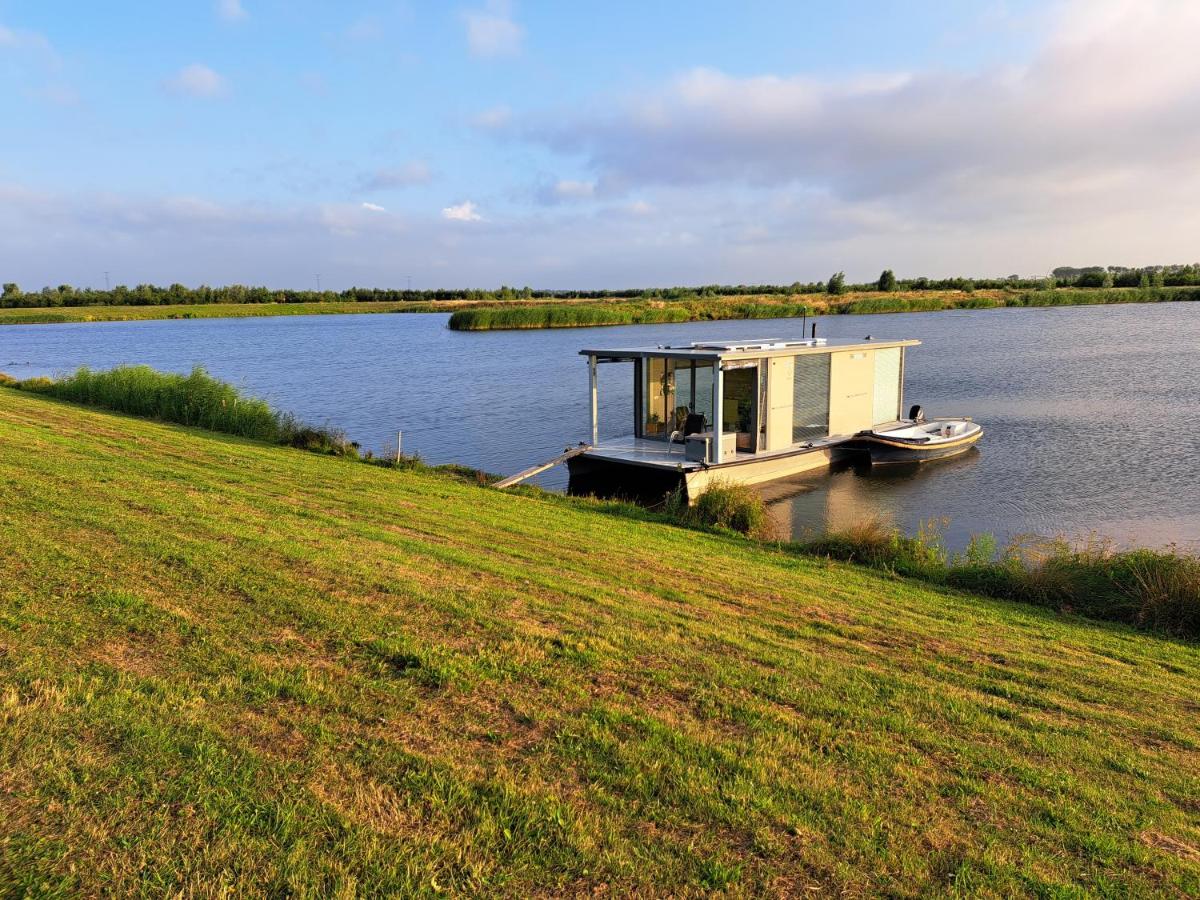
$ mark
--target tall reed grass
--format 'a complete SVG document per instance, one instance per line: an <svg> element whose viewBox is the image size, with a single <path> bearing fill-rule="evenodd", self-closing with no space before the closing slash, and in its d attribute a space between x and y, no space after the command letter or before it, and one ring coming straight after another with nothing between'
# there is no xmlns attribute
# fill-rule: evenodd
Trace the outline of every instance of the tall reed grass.
<svg viewBox="0 0 1200 900"><path fill-rule="evenodd" d="M681 486L668 496L661 510L671 520L684 525L727 529L760 539L772 539L776 536L774 523L761 496L749 486L715 479L690 505L685 487Z"/></svg>
<svg viewBox="0 0 1200 900"><path fill-rule="evenodd" d="M1200 640L1200 559L1177 550L1121 549L1106 541L1020 540L999 551L991 535L976 536L963 554L947 553L936 522L929 523L912 537L872 520L791 546L802 552L846 560L997 598L1027 602L1093 618L1119 622L1180 637Z"/></svg>
<svg viewBox="0 0 1200 900"><path fill-rule="evenodd" d="M707 320L797 317L812 313L812 309L802 304L759 302L741 302L692 300L663 302L619 302L603 304L546 304L479 307L455 311L449 319L449 328L458 331L477 331L607 326L614 325L674 323Z"/></svg>
<svg viewBox="0 0 1200 900"><path fill-rule="evenodd" d="M120 366L106 371L94 371L85 367L68 376L56 379L36 378L17 383L19 388L60 399L148 418L337 455L357 455L357 449L340 431L305 424L289 414L278 412L263 400L247 397L232 385L215 379L198 366L188 375L160 372L148 366Z"/></svg>

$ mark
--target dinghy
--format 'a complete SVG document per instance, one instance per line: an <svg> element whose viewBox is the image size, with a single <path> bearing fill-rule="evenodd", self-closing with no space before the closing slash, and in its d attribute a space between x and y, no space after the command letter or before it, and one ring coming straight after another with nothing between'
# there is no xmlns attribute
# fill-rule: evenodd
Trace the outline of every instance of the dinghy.
<svg viewBox="0 0 1200 900"><path fill-rule="evenodd" d="M970 450L983 434L982 427L969 418L939 418L928 421L924 419L919 407L915 407L908 420L903 421L896 427L870 429L860 432L844 445L844 449L869 453L873 464L913 463L955 456Z"/></svg>

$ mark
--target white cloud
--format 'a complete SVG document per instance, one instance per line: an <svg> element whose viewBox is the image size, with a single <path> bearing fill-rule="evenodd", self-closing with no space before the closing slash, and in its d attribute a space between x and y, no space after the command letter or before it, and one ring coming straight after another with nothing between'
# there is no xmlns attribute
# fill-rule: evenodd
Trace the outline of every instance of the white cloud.
<svg viewBox="0 0 1200 900"><path fill-rule="evenodd" d="M0 24L0 48L19 50L36 50L49 53L53 52L51 44L46 37L37 32L21 29L16 29Z"/></svg>
<svg viewBox="0 0 1200 900"><path fill-rule="evenodd" d="M878 206L870 215L916 226L965 221L980 230L1001 216L1059 218L1067 225L1084 210L1108 215L1129 203L1143 209L1174 200L1182 185L1191 183L1200 142L1200 4L1163 0L1075 0L1060 7L1042 44L1028 63L963 74L943 69L824 79L798 75L736 76L710 69L695 69L642 96L614 102L601 98L584 113L556 113L521 123L518 132L558 153L584 158L607 189L682 185L714 190L722 186L797 187L828 196L843 205Z"/></svg>
<svg viewBox="0 0 1200 900"><path fill-rule="evenodd" d="M442 217L447 220L455 221L472 222L481 221L482 217L478 211L476 205L470 201L466 201L462 203L442 209Z"/></svg>
<svg viewBox="0 0 1200 900"><path fill-rule="evenodd" d="M166 82L167 89L173 93L182 94L200 98L215 98L227 92L227 82L225 78L207 66L198 63L186 66Z"/></svg>
<svg viewBox="0 0 1200 900"><path fill-rule="evenodd" d="M595 193L595 181L563 179L556 182L553 188L554 194L560 198L570 200L591 199Z"/></svg>
<svg viewBox="0 0 1200 900"><path fill-rule="evenodd" d="M510 4L504 0L490 0L483 9L462 12L469 51L474 56L481 58L509 57L519 55L521 51L525 32L523 27L513 21Z"/></svg>
<svg viewBox="0 0 1200 900"><path fill-rule="evenodd" d="M425 161L413 160L395 167L379 169L360 178L359 189L364 191L398 189L428 183L432 178L432 173Z"/></svg>
<svg viewBox="0 0 1200 900"><path fill-rule="evenodd" d="M374 212L386 212L386 208L377 204L369 202L363 202L361 205L363 209Z"/></svg>
<svg viewBox="0 0 1200 900"><path fill-rule="evenodd" d="M216 11L218 16L222 19L229 22L235 22L243 20L247 18L248 14L242 5L241 0L217 0L216 5Z"/></svg>
<svg viewBox="0 0 1200 900"><path fill-rule="evenodd" d="M471 119L471 124L478 128L486 130L494 130L503 128L509 124L512 118L511 109L505 105L499 105L479 113Z"/></svg>

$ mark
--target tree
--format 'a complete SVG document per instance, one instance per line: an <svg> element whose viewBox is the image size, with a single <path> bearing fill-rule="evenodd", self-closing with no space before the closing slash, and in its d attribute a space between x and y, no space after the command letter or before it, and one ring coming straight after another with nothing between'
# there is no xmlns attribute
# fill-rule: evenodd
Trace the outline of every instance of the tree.
<svg viewBox="0 0 1200 900"><path fill-rule="evenodd" d="M1154 271L1151 280L1151 286L1156 289L1164 287L1165 283L1165 278L1162 269L1158 269Z"/></svg>
<svg viewBox="0 0 1200 900"><path fill-rule="evenodd" d="M2 288L4 297L19 297L22 293L17 283L4 283Z"/></svg>
<svg viewBox="0 0 1200 900"><path fill-rule="evenodd" d="M896 290L897 285L895 276L892 270L886 269L881 274L878 280L878 290L888 292Z"/></svg>
<svg viewBox="0 0 1200 900"><path fill-rule="evenodd" d="M838 295L843 293L845 289L845 277L844 273L839 271L831 276L826 287L827 293L833 295Z"/></svg>
<svg viewBox="0 0 1200 900"><path fill-rule="evenodd" d="M1150 277L1147 272L1143 271L1140 277L1138 286L1140 290L1147 290L1151 287Z"/></svg>
<svg viewBox="0 0 1200 900"><path fill-rule="evenodd" d="M1101 288L1114 288L1114 279L1111 271L1104 271L1101 284Z"/></svg>

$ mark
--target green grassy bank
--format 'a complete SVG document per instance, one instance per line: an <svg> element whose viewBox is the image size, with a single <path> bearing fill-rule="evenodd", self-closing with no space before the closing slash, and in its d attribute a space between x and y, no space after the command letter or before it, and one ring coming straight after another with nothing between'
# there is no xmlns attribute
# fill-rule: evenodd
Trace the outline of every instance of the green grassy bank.
<svg viewBox="0 0 1200 900"><path fill-rule="evenodd" d="M632 519L600 504L501 492L425 472L389 470L226 435L137 420L0 387L0 894L504 894L892 894L1189 895L1200 889L1200 649L1189 645L821 559L798 557L755 542Z"/></svg>
<svg viewBox="0 0 1200 900"><path fill-rule="evenodd" d="M250 303L61 306L49 308L0 308L0 325L171 319L214 318L357 313L420 312L451 313L450 328L471 331L665 323L710 320L798 317L802 315L864 314L1030 306L1051 306L1200 300L1200 287L1166 287L1162 288L1066 288L1047 290L988 289L984 290L932 290L885 292L851 292L840 296L820 293L707 297L695 296L660 300L622 299L592 301L568 299L516 300L501 303L473 300Z"/></svg>
<svg viewBox="0 0 1200 900"><path fill-rule="evenodd" d="M312 302L308 303L224 303L150 306L137 305L117 306L90 306L42 308L0 308L0 324L51 324L141 320L258 317L331 314L445 311L440 308L440 304L407 302Z"/></svg>
<svg viewBox="0 0 1200 900"><path fill-rule="evenodd" d="M471 331L576 327L692 321L798 317L804 315L870 314L1012 307L1168 302L1200 300L1200 287L1171 287L1167 288L1066 289L1027 291L927 291L859 293L842 295L808 294L789 297L727 298L662 301L617 301L600 304L569 304L537 303L476 306L457 310L450 316L449 327L454 330Z"/></svg>

